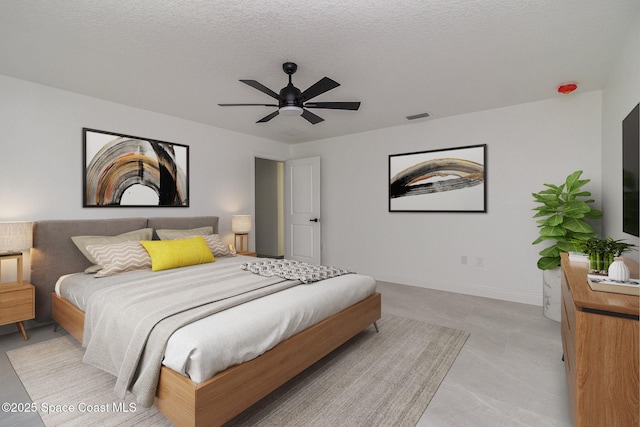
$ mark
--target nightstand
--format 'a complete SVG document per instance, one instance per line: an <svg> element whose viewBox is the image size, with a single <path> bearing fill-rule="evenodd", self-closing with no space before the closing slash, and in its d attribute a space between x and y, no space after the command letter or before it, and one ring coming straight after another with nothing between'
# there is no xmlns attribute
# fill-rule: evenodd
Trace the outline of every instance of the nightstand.
<svg viewBox="0 0 640 427"><path fill-rule="evenodd" d="M28 320L35 318L35 289L33 285L27 282L23 282L21 286L0 287L0 325L16 323L19 330L22 334L25 340L28 340L28 336L22 322Z"/></svg>
<svg viewBox="0 0 640 427"><path fill-rule="evenodd" d="M256 252L246 251L239 251L235 254L239 255L248 256L257 257L257 253Z"/></svg>

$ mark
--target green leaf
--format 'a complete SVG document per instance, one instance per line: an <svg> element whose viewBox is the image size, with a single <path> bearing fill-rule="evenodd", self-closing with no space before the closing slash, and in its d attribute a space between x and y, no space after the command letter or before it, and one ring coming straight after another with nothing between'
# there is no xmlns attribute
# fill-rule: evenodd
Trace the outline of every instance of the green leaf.
<svg viewBox="0 0 640 427"><path fill-rule="evenodd" d="M560 194L561 193L560 189L556 189L550 188L551 189L546 189L541 191L538 193L536 194L545 195L551 195L556 196Z"/></svg>
<svg viewBox="0 0 640 427"><path fill-rule="evenodd" d="M544 204L533 209L533 210L546 211L552 213L557 213L561 204L561 201L557 200L558 201L554 201L548 202Z"/></svg>
<svg viewBox="0 0 640 427"><path fill-rule="evenodd" d="M556 237L540 236L531 244L534 245L540 243L544 241L553 240L557 240L557 238Z"/></svg>
<svg viewBox="0 0 640 427"><path fill-rule="evenodd" d="M595 236L592 234L574 234L572 237L576 244L578 243L587 241L593 238Z"/></svg>
<svg viewBox="0 0 640 427"><path fill-rule="evenodd" d="M600 219L603 217L603 213L599 210L595 209L591 209L589 212L585 213L585 217L592 219Z"/></svg>
<svg viewBox="0 0 640 427"><path fill-rule="evenodd" d="M579 189L585 185L590 182L590 179L587 179L583 180L578 180L575 182L574 182L572 190L575 191Z"/></svg>
<svg viewBox="0 0 640 427"><path fill-rule="evenodd" d="M538 260L538 261L537 265L539 269L544 270L548 270L556 268L560 266L560 257L543 257Z"/></svg>
<svg viewBox="0 0 640 427"><path fill-rule="evenodd" d="M582 173L582 171L578 170L569 175L566 179L565 183L567 191L571 191L578 180Z"/></svg>
<svg viewBox="0 0 640 427"><path fill-rule="evenodd" d="M546 219L541 219L536 221L536 224L537 222L539 228L546 227L556 227L560 226L562 229L562 223L558 224L554 223L550 223L549 220L551 218L544 218Z"/></svg>
<svg viewBox="0 0 640 427"><path fill-rule="evenodd" d="M546 226L541 228L540 233L541 236L552 237L560 237L565 236L567 232L566 232L565 228L561 227L554 227Z"/></svg>
<svg viewBox="0 0 640 427"><path fill-rule="evenodd" d="M550 226L556 226L562 224L564 219L563 216L556 214L550 217L546 220L546 224Z"/></svg>
<svg viewBox="0 0 640 427"><path fill-rule="evenodd" d="M564 190L565 184L563 184L559 186L552 184L545 183L544 186L548 188L547 190L543 190L542 192L547 192L551 190L552 190L553 193L558 194L559 194Z"/></svg>
<svg viewBox="0 0 640 427"><path fill-rule="evenodd" d="M564 242L558 242L556 246L558 247L559 252L565 252L580 251L580 250L579 246L572 242L566 241L562 241Z"/></svg>
<svg viewBox="0 0 640 427"><path fill-rule="evenodd" d="M540 217L552 215L556 213L556 210L541 210L532 217L534 218L538 218Z"/></svg>
<svg viewBox="0 0 640 427"><path fill-rule="evenodd" d="M587 191L584 191L580 192L572 193L574 197L587 197L591 196L591 193ZM586 203L591 203L594 201L583 201Z"/></svg>
<svg viewBox="0 0 640 427"><path fill-rule="evenodd" d="M553 258L560 256L560 251L556 245L553 245L539 252L539 255L543 257L555 257Z"/></svg>
<svg viewBox="0 0 640 427"><path fill-rule="evenodd" d="M536 221L537 224L539 224L538 227L548 226L552 226L553 227L559 225L559 224L551 222L550 221L551 217L542 219Z"/></svg>
<svg viewBox="0 0 640 427"><path fill-rule="evenodd" d="M555 203L559 202L559 198L554 195L536 194L532 193L533 196L536 202L547 204L548 203Z"/></svg>
<svg viewBox="0 0 640 427"><path fill-rule="evenodd" d="M563 227L573 232L579 233L590 234L594 234L594 231L591 225L582 219L576 218L566 218L563 224Z"/></svg>
<svg viewBox="0 0 640 427"><path fill-rule="evenodd" d="M581 201L572 201L567 203L562 211L568 216L573 217L583 217L586 213L590 211L591 209L587 204Z"/></svg>

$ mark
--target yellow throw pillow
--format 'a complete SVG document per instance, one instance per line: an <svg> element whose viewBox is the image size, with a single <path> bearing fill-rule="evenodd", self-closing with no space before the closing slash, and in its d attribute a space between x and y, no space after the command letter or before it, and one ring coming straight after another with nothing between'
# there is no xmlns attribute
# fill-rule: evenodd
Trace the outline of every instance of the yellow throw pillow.
<svg viewBox="0 0 640 427"><path fill-rule="evenodd" d="M148 251L152 264L152 271L157 271L199 264L214 262L215 259L207 244L202 236L195 236L197 237L175 240L149 241L141 241L142 246Z"/></svg>

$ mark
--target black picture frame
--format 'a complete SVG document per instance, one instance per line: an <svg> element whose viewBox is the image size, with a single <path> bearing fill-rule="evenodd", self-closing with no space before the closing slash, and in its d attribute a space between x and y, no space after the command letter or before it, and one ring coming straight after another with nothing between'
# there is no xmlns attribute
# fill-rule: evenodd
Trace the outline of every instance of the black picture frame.
<svg viewBox="0 0 640 427"><path fill-rule="evenodd" d="M389 212L466 212L487 213L487 144L465 146L389 155Z"/></svg>
<svg viewBox="0 0 640 427"><path fill-rule="evenodd" d="M185 145L83 127L83 207L189 207L189 146Z"/></svg>

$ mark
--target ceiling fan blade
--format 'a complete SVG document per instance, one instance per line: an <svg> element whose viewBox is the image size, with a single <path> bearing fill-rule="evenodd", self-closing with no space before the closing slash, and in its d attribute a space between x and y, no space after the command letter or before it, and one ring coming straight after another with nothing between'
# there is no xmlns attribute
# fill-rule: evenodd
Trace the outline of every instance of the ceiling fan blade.
<svg viewBox="0 0 640 427"><path fill-rule="evenodd" d="M277 93L258 82L254 80L243 80L241 79L240 81L266 94L276 99L279 99L279 95Z"/></svg>
<svg viewBox="0 0 640 427"><path fill-rule="evenodd" d="M217 105L225 107L230 106L261 106L274 107L278 107L278 105L276 104L244 104L238 103L240 104L219 104Z"/></svg>
<svg viewBox="0 0 640 427"><path fill-rule="evenodd" d="M337 87L341 85L340 84L327 77L323 77L323 78L304 91L301 95L303 101L309 100L319 95Z"/></svg>
<svg viewBox="0 0 640 427"><path fill-rule="evenodd" d="M268 122L279 114L279 110L277 110L272 113L257 121L256 123L261 123Z"/></svg>
<svg viewBox="0 0 640 427"><path fill-rule="evenodd" d="M315 103L311 102L309 103L305 103L304 106L306 108L316 108L329 109L350 110L357 111L360 106L360 102L319 102Z"/></svg>
<svg viewBox="0 0 640 427"><path fill-rule="evenodd" d="M323 121L325 120L315 114L305 109L304 109L302 114L301 116L314 125Z"/></svg>

